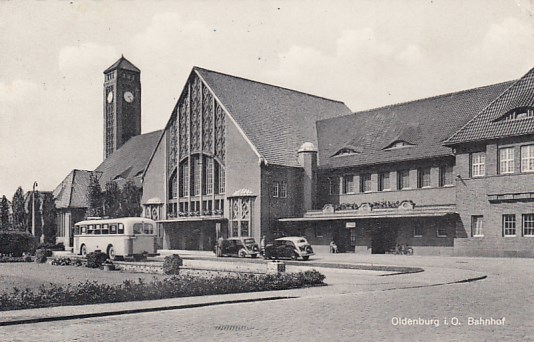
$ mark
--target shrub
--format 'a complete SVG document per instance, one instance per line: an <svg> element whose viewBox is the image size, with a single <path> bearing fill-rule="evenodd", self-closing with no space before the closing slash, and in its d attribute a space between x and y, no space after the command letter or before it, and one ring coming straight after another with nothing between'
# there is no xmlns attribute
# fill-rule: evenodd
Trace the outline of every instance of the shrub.
<svg viewBox="0 0 534 342"><path fill-rule="evenodd" d="M44 249L37 249L35 255L35 262L38 263L45 263L47 259L48 255L47 254L51 251Z"/></svg>
<svg viewBox="0 0 534 342"><path fill-rule="evenodd" d="M179 268L183 265L183 261L181 257L176 254L172 254L174 255L167 256L164 258L163 269L164 274L171 275L178 275L179 273Z"/></svg>
<svg viewBox="0 0 534 342"><path fill-rule="evenodd" d="M51 242L42 242L44 243L40 243L37 247L37 249L47 249L53 251L64 251L65 249L64 244L62 243L55 244Z"/></svg>
<svg viewBox="0 0 534 342"><path fill-rule="evenodd" d="M86 258L87 260L86 267L93 268L101 268L103 263L107 262L107 254L102 252L92 252L88 254L87 254Z"/></svg>
<svg viewBox="0 0 534 342"><path fill-rule="evenodd" d="M31 262L32 260L31 256L27 255L25 256L18 257L6 256L0 256L0 263L4 263L23 262Z"/></svg>
<svg viewBox="0 0 534 342"><path fill-rule="evenodd" d="M80 266L83 264L81 260L76 258L77 259L73 259L62 257L57 258L53 259L51 264L57 266Z"/></svg>
<svg viewBox="0 0 534 342"><path fill-rule="evenodd" d="M48 287L42 286L36 291L15 289L10 293L0 293L0 311L66 305L78 305L145 300L234 293L291 289L303 287L323 285L324 276L315 270L306 272L260 275L247 274L231 275L221 275L210 277L195 277L190 275L174 276L163 279L154 278L150 283L140 279L136 282L128 280L119 285L100 284L95 281L88 281L74 285L62 286L52 284Z"/></svg>
<svg viewBox="0 0 534 342"><path fill-rule="evenodd" d="M31 234L27 233L12 231L0 231L0 254L6 255L10 255L15 257L19 257L23 255L23 253L32 253L35 249L33 236Z"/></svg>

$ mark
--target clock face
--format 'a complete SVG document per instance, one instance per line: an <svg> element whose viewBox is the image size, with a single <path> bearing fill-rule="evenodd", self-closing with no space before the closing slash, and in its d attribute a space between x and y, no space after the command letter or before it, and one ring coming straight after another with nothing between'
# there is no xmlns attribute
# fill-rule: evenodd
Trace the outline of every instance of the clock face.
<svg viewBox="0 0 534 342"><path fill-rule="evenodd" d="M109 91L108 95L107 96L107 102L110 103L113 101L113 91Z"/></svg>
<svg viewBox="0 0 534 342"><path fill-rule="evenodd" d="M124 98L126 102L130 103L134 101L134 97L132 93L130 91L126 91L124 94Z"/></svg>

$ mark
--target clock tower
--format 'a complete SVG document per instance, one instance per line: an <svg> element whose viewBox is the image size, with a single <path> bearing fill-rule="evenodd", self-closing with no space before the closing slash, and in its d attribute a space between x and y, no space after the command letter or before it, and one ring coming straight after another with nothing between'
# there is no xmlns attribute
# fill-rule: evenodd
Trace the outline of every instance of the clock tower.
<svg viewBox="0 0 534 342"><path fill-rule="evenodd" d="M123 56L111 66L104 71L104 117L104 160L134 136L141 134L141 93L140 70L125 58Z"/></svg>

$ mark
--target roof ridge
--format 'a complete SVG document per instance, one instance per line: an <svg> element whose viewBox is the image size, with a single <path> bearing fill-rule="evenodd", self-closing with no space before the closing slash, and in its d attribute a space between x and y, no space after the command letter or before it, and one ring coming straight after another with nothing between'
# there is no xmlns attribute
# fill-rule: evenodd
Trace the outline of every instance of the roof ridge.
<svg viewBox="0 0 534 342"><path fill-rule="evenodd" d="M480 90L486 88L501 85L507 83L513 82L510 87L521 79L517 80L511 80L483 86L479 86L474 88L466 89L454 92L430 96L424 98L400 102L382 106L363 110L354 112L353 113L336 117L324 119L319 121L333 120L354 115L361 114L372 111L381 110L393 107L416 103L424 101L432 100L453 95L462 94L472 91Z"/></svg>
<svg viewBox="0 0 534 342"><path fill-rule="evenodd" d="M446 144L449 142L449 145L451 140L451 139L455 137L461 131L482 114L487 109L491 106L499 99L522 80L526 79L528 75L528 72L527 74L520 78L516 80L508 87L495 98L486 106L481 110L467 122L444 141L443 140L443 145L446 146L450 146ZM502 82L505 83L507 82Z"/></svg>
<svg viewBox="0 0 534 342"><path fill-rule="evenodd" d="M238 79L259 84L265 85L284 90L290 91L317 98L333 102L340 103L345 105L346 104L342 101L332 99L317 95L312 94L297 90L268 83L249 79L239 76L237 76L208 69L196 66L193 66L193 70L194 69L202 70L215 73L221 75Z"/></svg>

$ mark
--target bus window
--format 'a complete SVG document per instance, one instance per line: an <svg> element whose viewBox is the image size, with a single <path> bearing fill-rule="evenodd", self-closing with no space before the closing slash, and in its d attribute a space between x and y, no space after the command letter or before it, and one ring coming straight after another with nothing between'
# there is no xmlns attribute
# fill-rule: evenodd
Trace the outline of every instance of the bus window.
<svg viewBox="0 0 534 342"><path fill-rule="evenodd" d="M134 223L133 226L133 234L142 234L143 232L143 223Z"/></svg>
<svg viewBox="0 0 534 342"><path fill-rule="evenodd" d="M124 234L124 225L121 223L119 223L118 226L118 234Z"/></svg>
<svg viewBox="0 0 534 342"><path fill-rule="evenodd" d="M87 226L84 225L79 228L81 228L81 232L79 233L83 234L86 234L87 232Z"/></svg>
<svg viewBox="0 0 534 342"><path fill-rule="evenodd" d="M97 224L95 230L95 232L94 233L98 235L102 234L101 233L101 225L99 224Z"/></svg>
<svg viewBox="0 0 534 342"><path fill-rule="evenodd" d="M146 234L152 234L154 233L154 229L152 224L150 223L144 223L143 226L145 235Z"/></svg>
<svg viewBox="0 0 534 342"><path fill-rule="evenodd" d="M102 224L102 234L106 234L105 235L109 234L109 228L108 224Z"/></svg>
<svg viewBox="0 0 534 342"><path fill-rule="evenodd" d="M110 227L110 234L117 234L117 225L115 224L111 224Z"/></svg>
<svg viewBox="0 0 534 342"><path fill-rule="evenodd" d="M88 225L87 230L87 234L94 234L94 225Z"/></svg>

